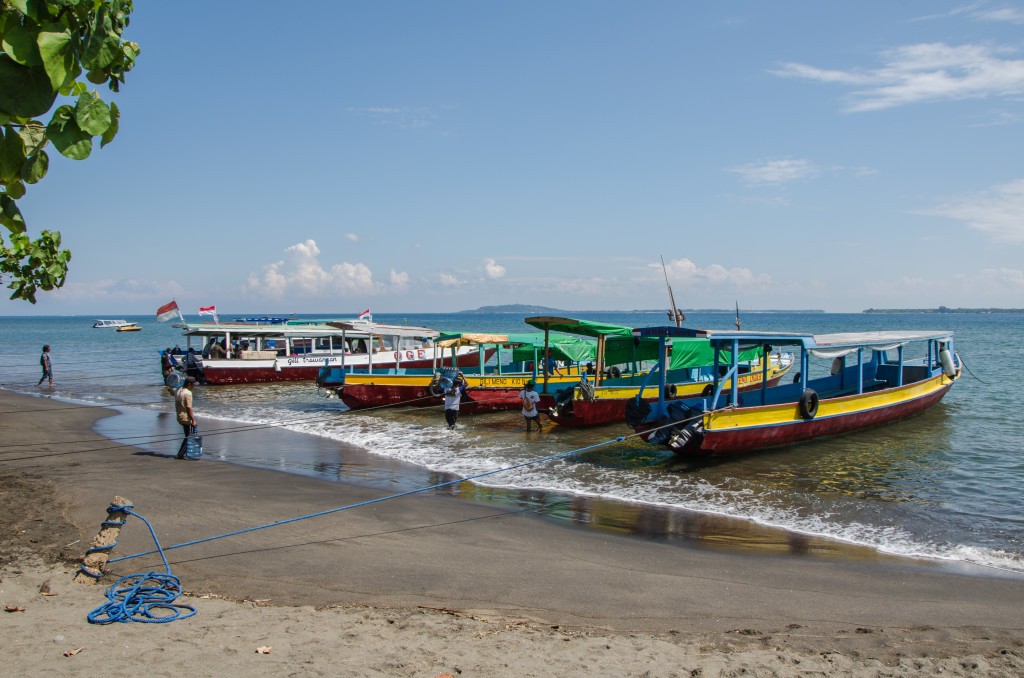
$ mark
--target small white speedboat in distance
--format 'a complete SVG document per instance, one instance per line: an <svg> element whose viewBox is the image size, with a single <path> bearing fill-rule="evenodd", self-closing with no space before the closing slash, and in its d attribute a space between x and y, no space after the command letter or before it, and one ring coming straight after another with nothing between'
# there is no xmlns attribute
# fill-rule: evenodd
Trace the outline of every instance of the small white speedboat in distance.
<svg viewBox="0 0 1024 678"><path fill-rule="evenodd" d="M93 328L118 328L134 324L122 319L96 319L93 325Z"/></svg>

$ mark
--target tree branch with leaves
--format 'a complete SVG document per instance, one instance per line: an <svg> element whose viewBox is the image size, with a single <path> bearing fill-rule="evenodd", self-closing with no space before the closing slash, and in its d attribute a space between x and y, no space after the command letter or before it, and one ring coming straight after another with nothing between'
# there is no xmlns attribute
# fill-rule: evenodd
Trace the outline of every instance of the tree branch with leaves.
<svg viewBox="0 0 1024 678"><path fill-rule="evenodd" d="M0 228L0 278L14 291L10 298L34 302L37 290L50 290L64 286L72 253L62 249L60 232L44 230L32 241L16 201L26 194L26 186L39 182L46 175L50 161L45 150L50 143L62 155L79 161L91 155L94 136L99 138L101 148L112 140L118 131L119 111L115 103L106 104L80 77L95 85L106 85L116 93L139 55L139 45L121 40L132 10L132 0L0 0L0 163L0 223L8 230L6 241ZM64 97L46 124L36 119L47 114L57 102L58 96Z"/></svg>

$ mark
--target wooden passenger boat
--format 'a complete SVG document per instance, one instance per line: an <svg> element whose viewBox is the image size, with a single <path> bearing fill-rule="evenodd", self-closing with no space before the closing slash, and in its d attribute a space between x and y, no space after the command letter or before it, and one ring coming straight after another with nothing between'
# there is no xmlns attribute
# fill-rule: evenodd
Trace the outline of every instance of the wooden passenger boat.
<svg viewBox="0 0 1024 678"><path fill-rule="evenodd" d="M665 379L659 376L658 400L650 404L639 395L631 401L625 419L646 440L684 455L701 456L720 455L766 449L856 431L895 421L925 411L940 401L960 375L960 362L953 349L953 332L938 331L867 332L817 335L798 333L733 331L705 331L665 327L637 330L637 337L658 337L662 343L673 336L705 336L715 348L728 349L731 356L725 376L715 379L713 394L704 398L672 401L667 397ZM742 347L751 345L790 346L800 350L800 370L793 383L770 387L766 379L760 388L743 392L731 380L739 371L738 355ZM812 378L808 377L811 356L832 361L828 375Z"/></svg>
<svg viewBox="0 0 1024 678"><path fill-rule="evenodd" d="M541 363L538 335L512 334L448 333L437 338L434 345L449 352L470 347L477 353L472 365L461 365L468 388L460 403L460 412L470 414L514 409L522 406L518 395L528 380L537 380L536 366ZM455 376L455 372L438 364L435 370L404 369L400 372L351 373L336 367L325 369L317 379L318 386L334 392L352 410L389 406L429 407L442 403L444 391L442 379ZM566 342L552 342L552 350L557 359L576 362L576 372L552 377L568 385L579 381L582 360L593 358L593 346L574 340ZM528 364L535 368L528 371L520 369Z"/></svg>
<svg viewBox="0 0 1024 678"><path fill-rule="evenodd" d="M430 369L434 364L433 340L441 333L426 327L388 325L365 320L301 320L285 318L253 318L227 323L174 324L183 330L189 346L199 352L213 340L228 348L228 358L202 358L202 369L207 384L228 384L315 380L324 366L336 366L363 372L385 371L399 367ZM456 351L455 360L458 365L470 364L475 358L475 351ZM173 356L178 364L184 356Z"/></svg>
<svg viewBox="0 0 1024 678"><path fill-rule="evenodd" d="M657 338L638 339L633 336L634 328L593 321L551 316L526 318L526 323L544 330L546 335L553 331L575 334L596 339L596 368L569 389L560 384L543 384L539 389L542 399L553 394L554 401L548 413L549 418L564 426L585 426L622 421L628 399L636 395L647 372L643 365L657 360L668 350L669 387L669 399L698 396L712 384L715 361L707 339L678 339L666 349L661 347ZM750 365L762 357L761 347L754 347L740 355L744 373L740 378L741 388L755 387L762 378L760 371L750 374ZM791 359L783 366L781 354L769 368L767 378L777 384Z"/></svg>
<svg viewBox="0 0 1024 678"><path fill-rule="evenodd" d="M585 379L572 386L571 391L559 391L549 413L549 419L563 426L578 427L606 424L624 421L627 406L640 392L640 386L606 386L596 387ZM759 389L765 378L769 387L776 386L790 370L793 364L792 354L765 354L754 348L749 353L761 353L756 360L747 359L740 364L739 386L740 392ZM692 364L688 367L675 367L670 369L667 380L666 401L694 399L712 394L714 389L713 365ZM761 364L766 358L769 362L767 374L762 373ZM670 361L675 365L675 358L684 352L674 350ZM652 402L657 400L657 395L653 394L645 399ZM708 345L707 357L699 360L703 362L710 358L711 351ZM678 348L680 340L676 340L674 348ZM728 380L724 388L729 388L731 384Z"/></svg>

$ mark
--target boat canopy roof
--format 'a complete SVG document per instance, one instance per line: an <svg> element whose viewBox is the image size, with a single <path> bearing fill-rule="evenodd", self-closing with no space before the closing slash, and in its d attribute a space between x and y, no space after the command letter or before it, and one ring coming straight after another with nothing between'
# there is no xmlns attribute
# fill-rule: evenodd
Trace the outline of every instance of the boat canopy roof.
<svg viewBox="0 0 1024 678"><path fill-rule="evenodd" d="M560 317L540 316L525 319L526 323L543 329L593 337L604 336L606 340L604 351L604 365L618 365L641 361L655 361L659 359L659 343L656 336L640 339L630 327L592 321ZM714 353L708 339L691 335L672 341L673 348L670 363L670 370L714 365ZM744 348L739 357L740 361L757 360L763 352L762 345ZM575 360L596 360L596 346L591 342L586 342L594 353ZM730 358L725 350L720 356L720 362L728 362ZM558 359L566 359L558 357L553 347L552 356ZM551 335L552 347L556 335ZM543 334L539 344L543 348ZM531 359L514 356L514 359Z"/></svg>
<svg viewBox="0 0 1024 678"><path fill-rule="evenodd" d="M353 321L344 321L328 322L327 326L345 331L347 333L370 335L411 337L436 338L440 336L440 332L430 328L416 326L394 325L355 320Z"/></svg>
<svg viewBox="0 0 1024 678"><path fill-rule="evenodd" d="M561 317L539 316L524 319L527 324L542 329L592 337L607 336L623 336L627 337L632 335L633 329L628 327L593 321Z"/></svg>
<svg viewBox="0 0 1024 678"><path fill-rule="evenodd" d="M708 339L712 344L725 347L738 340L741 346L770 345L797 345L809 350L818 349L826 350L868 348L887 350L906 343L918 341L950 339L953 335L951 331L923 330L876 331L822 334L765 331L717 330L699 330L669 326L636 329L633 335L637 337L692 337Z"/></svg>
<svg viewBox="0 0 1024 678"><path fill-rule="evenodd" d="M501 345L509 343L509 336L504 334L468 333L444 333L439 335L435 341L435 345L443 348L447 348L476 345Z"/></svg>
<svg viewBox="0 0 1024 678"><path fill-rule="evenodd" d="M172 326L183 329L183 336L222 336L229 333L233 335L281 337L290 336L306 338L317 337L340 336L339 329L326 325L261 325L242 323L218 323L184 324L177 323ZM362 337L370 336L365 332L359 332L352 335Z"/></svg>

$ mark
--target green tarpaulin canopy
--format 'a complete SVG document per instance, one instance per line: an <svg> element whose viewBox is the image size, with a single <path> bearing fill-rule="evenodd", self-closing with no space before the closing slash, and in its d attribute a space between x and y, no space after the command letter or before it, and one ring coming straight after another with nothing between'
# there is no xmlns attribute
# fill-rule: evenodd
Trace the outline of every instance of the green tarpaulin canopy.
<svg viewBox="0 0 1024 678"><path fill-rule="evenodd" d="M670 359L670 369L677 369L714 365L714 352L708 340L696 338L674 338L672 342L672 353ZM740 351L739 362L758 360L762 355L763 349L760 346ZM719 363L723 365L731 364L731 351L719 350Z"/></svg>
<svg viewBox="0 0 1024 678"><path fill-rule="evenodd" d="M595 342L576 337L560 334L551 334L549 338L549 346L552 358L556 360L576 362L596 361L596 354L597 350ZM514 344L512 362L531 361L542 358L544 349L544 334L509 334L509 342Z"/></svg>
<svg viewBox="0 0 1024 678"><path fill-rule="evenodd" d="M560 317L539 316L524 319L526 323L535 327L552 331L593 337L604 336L619 336L632 337L632 328L628 327L592 321Z"/></svg>
<svg viewBox="0 0 1024 678"><path fill-rule="evenodd" d="M606 337L604 365L619 365L639 361L658 361L658 340L654 338L634 338L630 327L572 318L542 316L526 318L525 323L542 329L594 337ZM714 353L707 339L676 338L671 341L673 347L670 362L670 369L678 369L714 365ZM740 351L740 362L759 359L762 353L761 347ZM729 364L731 360L730 351L722 350L719 354L720 364ZM553 357L558 358L553 349Z"/></svg>

